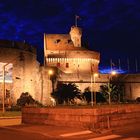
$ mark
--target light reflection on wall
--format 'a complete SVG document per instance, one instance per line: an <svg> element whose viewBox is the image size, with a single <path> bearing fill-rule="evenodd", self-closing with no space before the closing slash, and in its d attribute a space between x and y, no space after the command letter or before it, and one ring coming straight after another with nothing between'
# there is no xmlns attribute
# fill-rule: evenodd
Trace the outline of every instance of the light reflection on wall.
<svg viewBox="0 0 140 140"><path fill-rule="evenodd" d="M12 73L13 65L14 64L10 63L5 67L5 83L12 83ZM2 70L3 65L7 64L6 63L0 62L0 83L3 82L3 78L2 80L3 76L3 68Z"/></svg>

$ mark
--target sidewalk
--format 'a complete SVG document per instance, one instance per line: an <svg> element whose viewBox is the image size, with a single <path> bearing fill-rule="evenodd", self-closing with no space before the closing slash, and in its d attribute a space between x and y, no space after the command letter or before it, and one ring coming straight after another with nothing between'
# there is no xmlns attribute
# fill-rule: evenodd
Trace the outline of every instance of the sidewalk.
<svg viewBox="0 0 140 140"><path fill-rule="evenodd" d="M20 125L21 123L21 116L17 116L13 117L0 117L0 126L7 126L16 125Z"/></svg>

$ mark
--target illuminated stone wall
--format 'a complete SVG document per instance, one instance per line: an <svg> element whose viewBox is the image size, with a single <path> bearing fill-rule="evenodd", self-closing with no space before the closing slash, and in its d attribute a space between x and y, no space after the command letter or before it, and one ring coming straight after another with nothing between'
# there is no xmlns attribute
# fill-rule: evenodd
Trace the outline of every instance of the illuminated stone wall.
<svg viewBox="0 0 140 140"><path fill-rule="evenodd" d="M12 77L13 81L12 86L10 90L10 92L12 96L13 102L16 102L16 99L20 96L22 92L28 92L34 97L32 98L38 99L40 95L38 94L40 89L40 73L39 64L36 59L36 52L34 48L24 43L9 41L1 40L0 43L0 62L8 63L12 63L13 64ZM8 86L4 87L7 88L7 87ZM22 53L22 57L21 55Z"/></svg>
<svg viewBox="0 0 140 140"><path fill-rule="evenodd" d="M140 74L126 74L125 76L124 74L124 79L123 80L125 83L125 90L126 96L125 94L127 100L128 99L137 99L135 98L140 97Z"/></svg>
<svg viewBox="0 0 140 140"><path fill-rule="evenodd" d="M40 83L41 85L41 89L39 95L40 93L40 102L44 104L45 105L50 105L51 103L50 99L52 91L52 83L50 79L50 77L48 73L48 72L50 69L51 68L43 67L42 65L41 70L41 79Z"/></svg>
<svg viewBox="0 0 140 140"><path fill-rule="evenodd" d="M59 126L63 126L80 128L93 129L99 129L119 127L123 126L127 126L128 124L139 123L140 123L140 105L138 104L126 104L128 105L122 104L124 105L105 106L101 106L97 108L96 107L92 108L91 107L87 108L82 107L82 108L79 107L78 109L73 107L71 109L70 107L66 108L61 107L57 108L35 108L31 107L23 108L22 113L22 123L33 124L41 124Z"/></svg>
<svg viewBox="0 0 140 140"><path fill-rule="evenodd" d="M92 82L91 79L91 75L87 74L83 74L79 75L75 74L66 74L61 78L60 76L59 81L61 81L67 83L76 83L76 84L81 91L84 92L85 88L89 87L90 89L91 85L91 81L92 83L93 91L95 90L96 92L100 92L100 86L102 85L106 85L108 84L110 75L108 74L99 74L98 77L95 78L95 82L92 78ZM133 100L134 100L138 97L140 97L140 74L115 74L117 75L113 76L114 80L116 77L116 79L118 78L120 83L124 84L124 99ZM78 78L79 80L79 81L77 80ZM70 77L72 78L69 78ZM85 80L82 80L83 79Z"/></svg>

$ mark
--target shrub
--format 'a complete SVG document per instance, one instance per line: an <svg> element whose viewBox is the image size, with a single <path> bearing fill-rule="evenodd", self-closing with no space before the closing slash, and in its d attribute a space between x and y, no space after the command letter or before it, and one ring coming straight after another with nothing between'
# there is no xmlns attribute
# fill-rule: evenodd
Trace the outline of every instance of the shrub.
<svg viewBox="0 0 140 140"><path fill-rule="evenodd" d="M27 92L23 93L25 92L23 92L20 97L21 98L17 99L17 106L24 107L22 106L29 105L35 105L42 106L42 104L32 98L32 96Z"/></svg>
<svg viewBox="0 0 140 140"><path fill-rule="evenodd" d="M74 99L76 97L80 99L81 95L81 93L76 84L72 83L65 84L63 83L58 83L57 87L55 91L55 92L52 93L52 97L56 99L54 100L56 100L58 104L68 104L69 102L70 101Z"/></svg>
<svg viewBox="0 0 140 140"><path fill-rule="evenodd" d="M16 105L12 105L10 108L6 108L6 111L21 111L21 106Z"/></svg>

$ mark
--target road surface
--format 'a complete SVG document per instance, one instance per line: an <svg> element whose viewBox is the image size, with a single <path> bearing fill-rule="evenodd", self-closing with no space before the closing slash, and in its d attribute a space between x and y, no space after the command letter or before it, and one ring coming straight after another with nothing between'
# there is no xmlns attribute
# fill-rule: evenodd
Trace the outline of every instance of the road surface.
<svg viewBox="0 0 140 140"><path fill-rule="evenodd" d="M14 126L0 127L0 140L58 140L56 139L61 140L140 140L140 126L139 124L135 124L128 127L126 127L114 130L103 130L93 131L81 129L72 128L64 127L51 126L41 125L20 125Z"/></svg>

